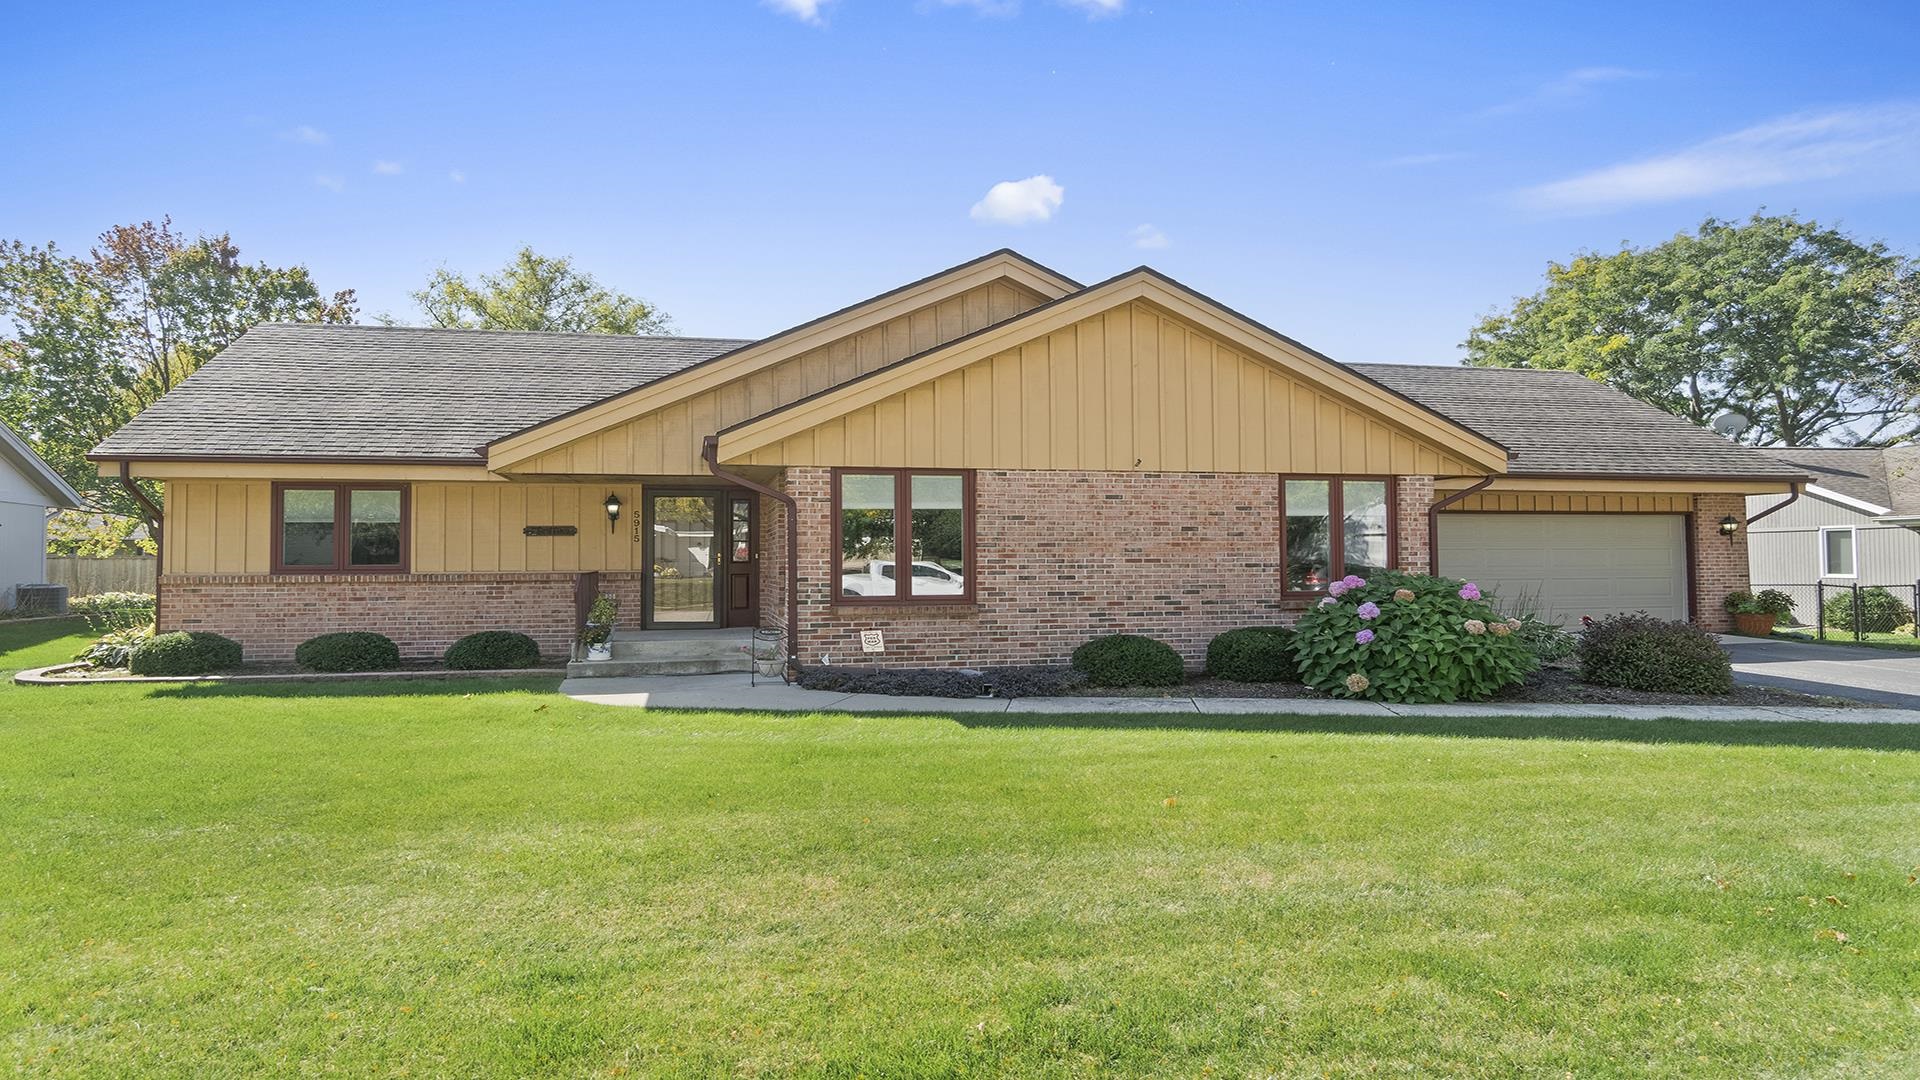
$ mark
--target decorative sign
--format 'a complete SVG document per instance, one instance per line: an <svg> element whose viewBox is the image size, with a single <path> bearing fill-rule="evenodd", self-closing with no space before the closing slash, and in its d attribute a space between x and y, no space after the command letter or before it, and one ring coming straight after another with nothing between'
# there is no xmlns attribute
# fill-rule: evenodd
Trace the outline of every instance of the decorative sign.
<svg viewBox="0 0 1920 1080"><path fill-rule="evenodd" d="M523 535L531 537L577 536L577 527L573 525L528 525L523 528Z"/></svg>
<svg viewBox="0 0 1920 1080"><path fill-rule="evenodd" d="M862 630L860 634L862 649L863 653L884 653L884 643L883 632L879 630Z"/></svg>

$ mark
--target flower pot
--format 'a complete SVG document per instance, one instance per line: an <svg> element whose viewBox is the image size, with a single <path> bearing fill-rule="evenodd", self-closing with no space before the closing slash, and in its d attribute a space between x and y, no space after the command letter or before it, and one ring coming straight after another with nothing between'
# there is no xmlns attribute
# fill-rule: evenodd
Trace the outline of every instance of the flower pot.
<svg viewBox="0 0 1920 1080"><path fill-rule="evenodd" d="M587 645L587 660L592 661L606 661L612 659L611 642L600 642Z"/></svg>
<svg viewBox="0 0 1920 1080"><path fill-rule="evenodd" d="M1769 613L1732 613L1732 619L1737 633L1748 636L1765 637L1771 635L1776 621L1776 615Z"/></svg>

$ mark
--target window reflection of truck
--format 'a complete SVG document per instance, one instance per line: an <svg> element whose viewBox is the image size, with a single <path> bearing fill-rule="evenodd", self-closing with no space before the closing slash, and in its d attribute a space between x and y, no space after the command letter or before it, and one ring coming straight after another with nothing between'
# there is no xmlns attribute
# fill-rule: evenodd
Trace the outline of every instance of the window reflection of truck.
<svg viewBox="0 0 1920 1080"><path fill-rule="evenodd" d="M863 567L860 562L847 563L843 568L841 582L842 596L897 596L895 562L880 560L866 560ZM915 596L945 595L961 595L964 591L964 577L933 562L916 561L910 564L914 578L912 591Z"/></svg>

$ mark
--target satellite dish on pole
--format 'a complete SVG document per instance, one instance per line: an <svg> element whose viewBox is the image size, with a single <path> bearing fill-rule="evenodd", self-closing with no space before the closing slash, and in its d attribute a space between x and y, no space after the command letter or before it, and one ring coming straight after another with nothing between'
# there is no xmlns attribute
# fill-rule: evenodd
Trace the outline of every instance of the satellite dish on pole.
<svg viewBox="0 0 1920 1080"><path fill-rule="evenodd" d="M1730 439L1736 439L1752 425L1750 419L1739 412L1729 411L1714 418L1711 422L1712 429Z"/></svg>

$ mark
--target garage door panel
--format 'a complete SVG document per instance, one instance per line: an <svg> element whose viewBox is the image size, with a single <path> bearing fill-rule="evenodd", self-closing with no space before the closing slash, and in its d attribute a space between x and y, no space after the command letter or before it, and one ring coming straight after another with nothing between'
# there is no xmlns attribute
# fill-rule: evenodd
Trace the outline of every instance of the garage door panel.
<svg viewBox="0 0 1920 1080"><path fill-rule="evenodd" d="M1684 516L1671 514L1558 514L1459 512L1439 515L1440 568L1443 574L1475 581L1510 605L1528 597L1549 618L1571 625L1581 617L1642 610L1673 620L1687 617Z"/></svg>

